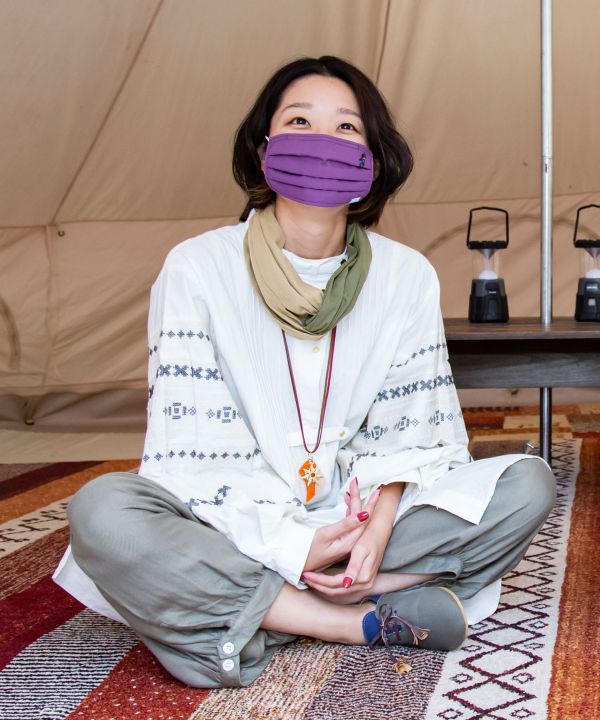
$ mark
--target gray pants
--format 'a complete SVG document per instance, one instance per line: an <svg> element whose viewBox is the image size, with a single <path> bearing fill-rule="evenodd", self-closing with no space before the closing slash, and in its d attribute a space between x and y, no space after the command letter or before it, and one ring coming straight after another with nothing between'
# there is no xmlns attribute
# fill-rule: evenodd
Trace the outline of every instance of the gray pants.
<svg viewBox="0 0 600 720"><path fill-rule="evenodd" d="M75 495L69 507L72 549L75 560L168 671L188 685L205 688L247 686L263 671L276 647L294 640L294 636L260 629L262 619L276 598L284 581L278 574L239 552L222 534L199 521L186 506L166 490L151 481L131 473L109 473L90 482ZM533 459L517 462L501 475L494 495L478 526L430 506L414 506L395 525L381 565L382 572L439 573L434 583L449 586L460 598L468 598L515 567L551 510L555 497L555 479L545 463Z"/></svg>

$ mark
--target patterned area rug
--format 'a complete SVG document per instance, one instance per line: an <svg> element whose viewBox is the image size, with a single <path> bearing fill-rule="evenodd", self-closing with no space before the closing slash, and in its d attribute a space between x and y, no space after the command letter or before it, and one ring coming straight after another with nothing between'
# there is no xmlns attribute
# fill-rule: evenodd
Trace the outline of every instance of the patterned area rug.
<svg viewBox="0 0 600 720"><path fill-rule="evenodd" d="M251 719L354 720L473 720L481 718L555 720L600 718L600 681L596 678L600 651L600 596L595 559L600 538L600 408L568 406L556 410L553 456L559 491L557 506L518 567L505 579L500 607L494 616L474 627L462 648L450 654L407 649L413 671L398 677L384 651L301 640L279 651L261 677L248 689L208 691L188 688L167 675L130 630L87 610L51 582L50 576L69 538L65 512L69 497L88 480L108 471L132 469L138 461L0 466L0 668L0 720L58 719L101 720L241 720ZM522 450L524 441L537 437L537 418L533 408L465 410L474 456L478 457Z"/></svg>

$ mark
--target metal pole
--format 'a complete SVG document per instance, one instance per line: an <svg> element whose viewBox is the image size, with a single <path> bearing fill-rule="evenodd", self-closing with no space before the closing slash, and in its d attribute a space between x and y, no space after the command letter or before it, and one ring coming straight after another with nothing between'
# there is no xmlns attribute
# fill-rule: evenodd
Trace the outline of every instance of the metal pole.
<svg viewBox="0 0 600 720"><path fill-rule="evenodd" d="M547 326L552 322L552 208L553 152L552 122L553 118L552 91L552 0L541 0L541 96L542 154L541 221L541 248L540 317L541 323ZM550 463L551 459L552 391L551 387L541 387L540 392L540 450L542 457Z"/></svg>
<svg viewBox="0 0 600 720"><path fill-rule="evenodd" d="M542 387L540 390L540 454L550 465L552 461L552 387Z"/></svg>
<svg viewBox="0 0 600 720"><path fill-rule="evenodd" d="M552 321L552 222L553 138L552 122L553 118L552 91L552 0L541 0L541 86L542 164L541 222L542 228L541 259L541 322L546 325Z"/></svg>

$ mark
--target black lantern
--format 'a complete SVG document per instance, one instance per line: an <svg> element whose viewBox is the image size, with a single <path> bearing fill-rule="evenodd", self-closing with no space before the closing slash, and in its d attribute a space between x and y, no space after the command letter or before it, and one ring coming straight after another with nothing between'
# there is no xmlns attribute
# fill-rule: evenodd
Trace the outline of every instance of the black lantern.
<svg viewBox="0 0 600 720"><path fill-rule="evenodd" d="M578 238L578 230L581 212L588 209L593 208L600 210L600 206L596 204L591 204L580 207L577 211L573 240L575 247L580 249L580 275L577 292L576 300L575 321L600 321L600 239Z"/></svg>
<svg viewBox="0 0 600 720"><path fill-rule="evenodd" d="M470 209L467 234L467 247L471 250L477 251L473 254L473 277L469 302L469 320L474 323L485 322L507 322L509 318L508 305L504 281L499 275L499 261L497 251L508 247L509 239L509 217L507 211L499 208L485 207ZM487 211L504 214L504 239L484 240L475 240L471 239L474 212Z"/></svg>

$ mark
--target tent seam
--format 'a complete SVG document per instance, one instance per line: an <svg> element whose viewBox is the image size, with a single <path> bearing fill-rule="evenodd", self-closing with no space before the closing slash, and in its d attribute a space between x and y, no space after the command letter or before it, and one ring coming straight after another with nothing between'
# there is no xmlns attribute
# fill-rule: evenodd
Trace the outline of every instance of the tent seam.
<svg viewBox="0 0 600 720"><path fill-rule="evenodd" d="M42 378L42 386L46 384L50 368L59 321L59 305L56 301L57 289L57 277L54 259L53 245L50 234L50 225L45 225L45 244L48 262L48 285L46 295L46 314L45 321L47 336L47 350Z"/></svg>
<svg viewBox="0 0 600 720"><path fill-rule="evenodd" d="M92 382L57 383L53 384L20 386L15 387L5 386L0 387L0 397L8 395L16 395L20 397L31 397L44 395L49 393L62 392L71 392L79 394L87 394L101 392L105 390L139 390L147 393L147 378L134 378L122 380L111 380Z"/></svg>
<svg viewBox="0 0 600 720"><path fill-rule="evenodd" d="M389 26L389 21L391 10L391 0L388 0L385 12L382 42L375 74L375 85L379 84L382 65L383 63L383 58L387 42Z"/></svg>
<svg viewBox="0 0 600 720"><path fill-rule="evenodd" d="M11 371L19 372L21 369L21 347L18 329L16 324L14 315L6 301L0 295L0 317L4 323L8 340L9 351L8 366Z"/></svg>
<svg viewBox="0 0 600 720"><path fill-rule="evenodd" d="M135 52L124 76L106 112L88 149L74 174L61 199L49 224L52 225L57 225L57 218L60 213L99 139L125 87L143 49L165 0L158 0L157 5L139 44Z"/></svg>

